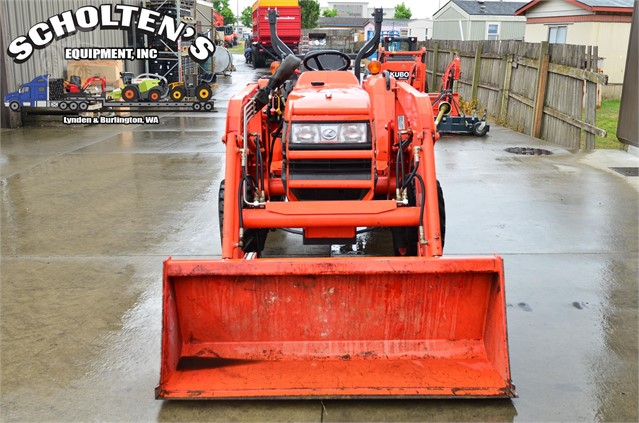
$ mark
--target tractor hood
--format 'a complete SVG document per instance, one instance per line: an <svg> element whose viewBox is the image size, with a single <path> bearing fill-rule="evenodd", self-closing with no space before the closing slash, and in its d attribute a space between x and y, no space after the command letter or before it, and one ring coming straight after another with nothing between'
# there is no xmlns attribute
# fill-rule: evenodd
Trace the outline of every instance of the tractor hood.
<svg viewBox="0 0 639 423"><path fill-rule="evenodd" d="M286 104L285 119L289 121L299 116L331 116L334 120L334 116L357 116L368 119L371 104L368 93L362 89L352 73L336 71L309 71L302 74L299 79L294 90L289 94Z"/></svg>

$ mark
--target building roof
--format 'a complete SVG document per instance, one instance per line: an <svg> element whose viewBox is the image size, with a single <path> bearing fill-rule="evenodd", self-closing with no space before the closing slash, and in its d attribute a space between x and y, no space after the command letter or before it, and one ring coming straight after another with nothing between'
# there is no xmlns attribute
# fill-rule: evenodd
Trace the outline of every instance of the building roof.
<svg viewBox="0 0 639 423"><path fill-rule="evenodd" d="M319 17L317 23L318 27L332 27L337 28L352 27L363 28L370 19L371 18L349 17Z"/></svg>
<svg viewBox="0 0 639 423"><path fill-rule="evenodd" d="M567 2L594 13L598 12L617 13L625 14L632 13L634 2L634 0L564 0ZM527 3L516 12L517 15L522 15L526 11L532 8L541 2L543 0L534 0Z"/></svg>
<svg viewBox="0 0 639 423"><path fill-rule="evenodd" d="M476 0L469 1L455 0L451 1L470 15L497 15L514 16L517 10L525 6L528 2L513 2L491 1L485 1L481 2Z"/></svg>
<svg viewBox="0 0 639 423"><path fill-rule="evenodd" d="M405 19L384 19L383 21L383 25L384 27L391 26L396 26L400 27L407 26L411 20ZM373 19L367 19L371 22L374 22Z"/></svg>
<svg viewBox="0 0 639 423"><path fill-rule="evenodd" d="M633 6L634 0L579 0L578 2L586 5L592 7L627 7L632 8Z"/></svg>

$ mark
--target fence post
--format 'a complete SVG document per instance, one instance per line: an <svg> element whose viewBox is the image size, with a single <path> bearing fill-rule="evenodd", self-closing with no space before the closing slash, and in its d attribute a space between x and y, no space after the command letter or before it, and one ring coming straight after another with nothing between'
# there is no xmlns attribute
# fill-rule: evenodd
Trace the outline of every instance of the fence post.
<svg viewBox="0 0 639 423"><path fill-rule="evenodd" d="M512 74L512 70L514 58L514 54L509 54L507 57L505 66L504 79L502 85L499 114L500 120L505 123L508 113L508 105L510 93L510 89Z"/></svg>
<svg viewBox="0 0 639 423"><path fill-rule="evenodd" d="M472 99L475 100L477 99L478 88L480 72L481 62L482 44L478 42L475 57L474 73L472 83Z"/></svg>
<svg viewBox="0 0 639 423"><path fill-rule="evenodd" d="M533 123L531 136L538 138L540 137L543 117L543 111L548 77L549 59L549 43L546 41L542 41L540 47L539 59L538 64L539 64L537 78L537 88L534 105Z"/></svg>
<svg viewBox="0 0 639 423"><path fill-rule="evenodd" d="M433 55L433 61L432 78L432 82L430 85L431 92L434 88L437 92L439 88L439 86L437 83L437 79L438 59L439 43L435 42L434 46Z"/></svg>

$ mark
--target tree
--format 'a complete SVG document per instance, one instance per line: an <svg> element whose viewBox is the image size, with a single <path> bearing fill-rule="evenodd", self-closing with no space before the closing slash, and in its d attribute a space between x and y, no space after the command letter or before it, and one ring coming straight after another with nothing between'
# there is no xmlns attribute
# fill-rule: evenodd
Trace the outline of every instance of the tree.
<svg viewBox="0 0 639 423"><path fill-rule="evenodd" d="M241 16L241 23L245 26L251 28L252 26L252 6L248 6L242 11Z"/></svg>
<svg viewBox="0 0 639 423"><path fill-rule="evenodd" d="M334 9L326 9L322 12L322 16L327 17L336 17L338 13L337 9L333 8Z"/></svg>
<svg viewBox="0 0 639 423"><path fill-rule="evenodd" d="M412 15L410 8L406 7L407 6L403 2L395 6L394 13L394 19L410 19Z"/></svg>
<svg viewBox="0 0 639 423"><path fill-rule="evenodd" d="M302 28L308 29L317 27L317 21L319 17L320 13L320 6L318 1L314 0L300 0L299 5L301 6L302 24Z"/></svg>
<svg viewBox="0 0 639 423"><path fill-rule="evenodd" d="M225 25L231 25L236 24L237 20L234 14L229 5L229 0L213 0L213 7L219 14L223 16Z"/></svg>

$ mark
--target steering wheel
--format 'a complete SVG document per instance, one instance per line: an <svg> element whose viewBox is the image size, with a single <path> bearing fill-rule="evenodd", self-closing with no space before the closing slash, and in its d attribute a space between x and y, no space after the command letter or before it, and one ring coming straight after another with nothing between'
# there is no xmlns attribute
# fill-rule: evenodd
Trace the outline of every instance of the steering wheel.
<svg viewBox="0 0 639 423"><path fill-rule="evenodd" d="M305 56L303 60L303 64L305 68L314 71L332 70L339 71L347 70L351 64L351 60L349 56L342 52L335 50L320 50L309 53ZM339 58L343 60L344 64L338 68L335 69L331 68L327 68L322 65L322 62L319 58L323 56L333 56L333 60ZM313 61L314 66L311 66L311 61Z"/></svg>

